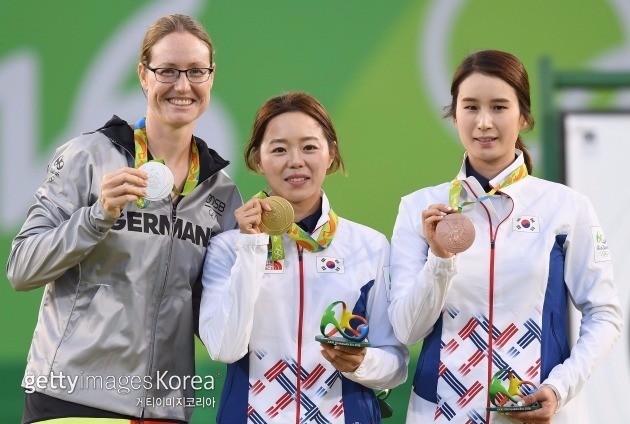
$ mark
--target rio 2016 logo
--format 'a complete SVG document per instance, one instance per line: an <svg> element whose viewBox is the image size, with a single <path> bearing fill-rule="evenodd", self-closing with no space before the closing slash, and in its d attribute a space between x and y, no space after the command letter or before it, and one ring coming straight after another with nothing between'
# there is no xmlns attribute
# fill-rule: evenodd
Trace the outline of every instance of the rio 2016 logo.
<svg viewBox="0 0 630 424"><path fill-rule="evenodd" d="M598 245L601 244L606 245L607 243L605 238L602 232L600 231L598 231L596 235L596 242Z"/></svg>

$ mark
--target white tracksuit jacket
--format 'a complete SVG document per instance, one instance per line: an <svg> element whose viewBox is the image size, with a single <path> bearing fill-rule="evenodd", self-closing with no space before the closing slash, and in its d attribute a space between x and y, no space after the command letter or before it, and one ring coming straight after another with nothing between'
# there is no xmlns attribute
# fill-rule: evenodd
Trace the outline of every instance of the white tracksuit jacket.
<svg viewBox="0 0 630 424"><path fill-rule="evenodd" d="M299 419L321 423L380 423L380 414L372 389L392 388L406 381L408 354L406 347L396 339L387 315L389 274L388 269L389 245L383 234L339 217L338 229L330 246L321 252L312 253L305 250L300 255L296 243L284 235L285 260L267 264L268 235L264 234L248 235L235 230L213 238L205 261L200 318L200 335L212 358L229 364L217 420L221 423L298 423ZM370 330L368 337L371 345L360 367L354 373L339 373L321 354L322 349L314 337L320 334L320 321L326 307L339 299L344 301L348 308L367 318ZM329 203L324 194L321 215L313 235L316 239L322 226L328 221Z"/></svg>
<svg viewBox="0 0 630 424"><path fill-rule="evenodd" d="M409 423L441 422L446 423L512 423L509 419L495 412L487 413L489 380L500 369L510 369L522 380L551 385L558 393L561 408L553 423L585 422L585 415L577 415L580 402L569 402L578 392L596 364L612 346L620 334L622 319L613 278L609 250L590 201L584 196L565 186L528 176L487 200L464 208L464 214L474 220L476 239L468 250L448 260L432 255L423 234L421 213L431 204L448 203L450 182L417 191L402 199L392 239L391 264L392 287L389 314L398 339L409 345L424 341L417 368L407 419ZM583 316L579 339L573 348L569 348L567 329L567 294ZM474 177L466 177L464 164L457 178L463 181L462 201L472 200L485 193ZM522 152L517 151L517 160L490 182L494 187L523 162Z"/></svg>

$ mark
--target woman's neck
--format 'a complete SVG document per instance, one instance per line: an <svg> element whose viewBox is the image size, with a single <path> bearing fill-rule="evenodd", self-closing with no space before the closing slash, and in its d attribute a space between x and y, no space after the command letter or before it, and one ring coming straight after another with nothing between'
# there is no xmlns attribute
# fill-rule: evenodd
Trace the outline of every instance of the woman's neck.
<svg viewBox="0 0 630 424"><path fill-rule="evenodd" d="M307 199L301 202L297 203L292 203L294 211L294 222L299 222L308 216L312 214L318 210L321 200L321 196L318 195L317 197L311 199Z"/></svg>
<svg viewBox="0 0 630 424"><path fill-rule="evenodd" d="M153 125L148 122L146 129L147 133L148 147L154 158L163 159L166 165L176 165L182 162L188 163L192 139L192 126L181 127L176 129L170 128L165 128Z"/></svg>
<svg viewBox="0 0 630 424"><path fill-rule="evenodd" d="M491 163L479 161L475 161L468 157L470 164L475 171L482 176L489 180L493 179L501 173L513 163L516 158L516 155L512 160L495 163Z"/></svg>

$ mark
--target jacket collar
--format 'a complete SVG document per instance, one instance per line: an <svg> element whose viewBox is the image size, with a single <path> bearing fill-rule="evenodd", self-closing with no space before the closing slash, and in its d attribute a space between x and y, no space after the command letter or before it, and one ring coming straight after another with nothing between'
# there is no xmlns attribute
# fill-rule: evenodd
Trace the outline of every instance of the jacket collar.
<svg viewBox="0 0 630 424"><path fill-rule="evenodd" d="M318 207L316 211L305 217L300 221L296 223L302 229L310 234L317 228L317 223L321 217L322 211L322 202L320 196L320 202L318 203Z"/></svg>
<svg viewBox="0 0 630 424"><path fill-rule="evenodd" d="M105 125L97 130L124 148L133 156L135 155L134 132L132 127L125 121L114 115ZM200 164L199 183L204 181L228 165L229 161L225 160L215 151L209 148L203 139L193 136L198 148L200 159Z"/></svg>
<svg viewBox="0 0 630 424"><path fill-rule="evenodd" d="M322 228L330 219L329 213L331 209L331 207L328 199L322 189L321 194L322 199L321 210L321 214L313 232L311 237L317 237Z"/></svg>
<svg viewBox="0 0 630 424"><path fill-rule="evenodd" d="M522 151L516 148L516 159L511 164L495 177L489 181L490 187L495 187L505 180L509 175L511 173L519 167L524 164L524 156ZM474 188L476 193L480 196L484 191L480 184L474 176L466 177L466 161L468 157L467 151L464 156L460 170L456 178L461 181L466 181ZM501 191L507 193L511 191L518 183L504 187ZM463 185L465 189L467 185Z"/></svg>

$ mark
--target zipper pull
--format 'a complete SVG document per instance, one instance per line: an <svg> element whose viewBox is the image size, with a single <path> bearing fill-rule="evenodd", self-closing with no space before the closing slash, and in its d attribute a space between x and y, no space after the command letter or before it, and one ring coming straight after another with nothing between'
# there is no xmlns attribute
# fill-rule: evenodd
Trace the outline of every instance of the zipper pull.
<svg viewBox="0 0 630 424"><path fill-rule="evenodd" d="M495 247L495 240L491 240L491 249L494 249Z"/></svg>
<svg viewBox="0 0 630 424"><path fill-rule="evenodd" d="M301 262L303 258L303 248L299 245L297 245L298 254L298 258Z"/></svg>

